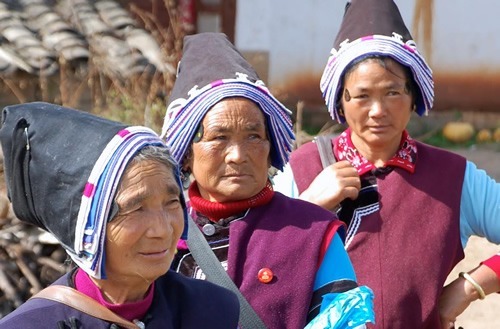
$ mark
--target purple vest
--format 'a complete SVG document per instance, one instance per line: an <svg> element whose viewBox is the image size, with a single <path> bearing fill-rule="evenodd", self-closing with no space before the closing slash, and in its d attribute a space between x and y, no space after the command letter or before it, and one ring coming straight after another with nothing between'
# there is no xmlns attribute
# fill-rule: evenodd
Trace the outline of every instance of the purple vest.
<svg viewBox="0 0 500 329"><path fill-rule="evenodd" d="M387 173L376 175L378 202L368 207L355 211L348 230L346 243L348 252L355 268L359 284L368 286L374 290L375 298L376 328L402 328L427 328L432 329L440 327L437 303L447 276L464 255L460 240L459 223L460 201L466 161L461 156L417 142L418 154L415 173L411 174L399 167ZM316 144L308 143L293 153L290 162L300 192L307 187L314 178L322 169Z"/></svg>
<svg viewBox="0 0 500 329"><path fill-rule="evenodd" d="M333 214L315 205L300 200L288 198L276 192L270 203L260 207L252 208L244 219L232 222L230 226L230 241L228 259L228 273L268 328L301 329L306 325L306 318L312 295L321 242L327 227L336 218ZM269 268L274 274L273 280L268 284L258 281L258 271L263 268ZM339 227L341 222L337 220Z"/></svg>

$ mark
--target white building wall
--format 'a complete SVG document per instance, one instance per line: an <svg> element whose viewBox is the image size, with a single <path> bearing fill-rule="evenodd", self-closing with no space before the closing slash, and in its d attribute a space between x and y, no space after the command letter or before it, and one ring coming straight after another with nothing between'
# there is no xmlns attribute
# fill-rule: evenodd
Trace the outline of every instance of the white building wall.
<svg viewBox="0 0 500 329"><path fill-rule="evenodd" d="M238 48L243 51L267 51L269 55L269 84L272 85L289 76L301 72L321 74L324 65L333 42L335 32L338 28L344 5L341 1L315 0L239 0L237 4L237 15L236 20L235 43Z"/></svg>
<svg viewBox="0 0 500 329"><path fill-rule="evenodd" d="M342 18L345 4L344 0L238 0L237 5L235 44L241 51L263 51L269 53L269 86L279 85L289 77L304 74L321 75L325 63ZM432 53L432 65L434 72L466 72L484 70L500 72L500 21L497 16L500 11L500 1L496 0L471 1L467 0L434 0L434 7ZM395 0L406 24L411 30L415 0Z"/></svg>
<svg viewBox="0 0 500 329"><path fill-rule="evenodd" d="M435 0L434 39L433 44L436 69L448 71L473 71L486 69L491 72L500 72L500 20L497 16L500 12L500 0L483 0L479 1L461 0Z"/></svg>

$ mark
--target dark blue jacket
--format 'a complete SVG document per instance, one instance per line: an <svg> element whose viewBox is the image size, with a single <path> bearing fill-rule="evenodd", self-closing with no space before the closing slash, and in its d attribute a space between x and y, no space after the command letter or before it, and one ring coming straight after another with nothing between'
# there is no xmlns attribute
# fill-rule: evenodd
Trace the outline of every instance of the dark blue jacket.
<svg viewBox="0 0 500 329"><path fill-rule="evenodd" d="M208 329L236 329L238 325L239 309L239 304L236 296L231 292L206 281L191 279L170 271L156 281L153 302L145 317L141 319L145 324L147 329L168 329L172 328L195 329L203 328ZM115 325L111 328L113 324L78 311L64 304L41 298L35 298L29 300L14 311L0 320L0 329L18 329L67 328L75 329L85 328L98 329L119 328ZM53 284L70 286L71 274L66 274Z"/></svg>

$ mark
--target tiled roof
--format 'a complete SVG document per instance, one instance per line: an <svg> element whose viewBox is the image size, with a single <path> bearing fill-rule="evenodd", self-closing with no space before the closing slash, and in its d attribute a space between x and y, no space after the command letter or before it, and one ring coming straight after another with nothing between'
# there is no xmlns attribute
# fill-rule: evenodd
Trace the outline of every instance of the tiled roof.
<svg viewBox="0 0 500 329"><path fill-rule="evenodd" d="M149 32L140 27L130 13L114 0L0 0L0 76L10 75L20 71L35 75L52 75L56 73L61 63L85 62L91 57L94 65L113 77L126 78L137 73L155 70L173 72L173 68L164 59L158 43Z"/></svg>

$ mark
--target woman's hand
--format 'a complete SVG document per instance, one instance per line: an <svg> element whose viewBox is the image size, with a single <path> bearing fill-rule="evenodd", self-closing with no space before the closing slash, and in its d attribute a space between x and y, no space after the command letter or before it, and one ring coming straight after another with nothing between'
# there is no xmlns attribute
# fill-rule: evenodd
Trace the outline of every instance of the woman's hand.
<svg viewBox="0 0 500 329"><path fill-rule="evenodd" d="M340 202L347 198L353 199L353 200L357 198L361 185L360 177L356 169L347 161L343 160L335 163L327 167L318 175L316 177L307 189L300 195L300 199L314 203L321 206L326 209L331 210L340 204Z"/></svg>
<svg viewBox="0 0 500 329"><path fill-rule="evenodd" d="M453 328L457 317L464 312L470 304L472 302L480 298L480 295L478 291L471 282L462 277L459 277L446 286L444 288L439 301L439 310L442 328L446 329ZM495 272L490 267L483 265L481 265L469 273L472 280L478 284L486 295L500 291L500 282Z"/></svg>
<svg viewBox="0 0 500 329"><path fill-rule="evenodd" d="M445 287L440 297L439 304L439 310L441 321L441 325L443 329L449 329L454 328L456 319L470 304L474 299L470 290L470 288L475 289L472 287L465 287L469 284L464 278L459 277Z"/></svg>

